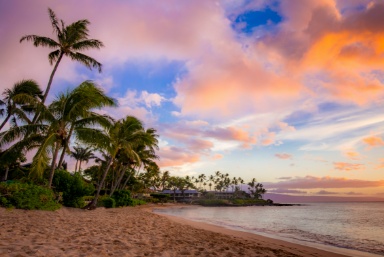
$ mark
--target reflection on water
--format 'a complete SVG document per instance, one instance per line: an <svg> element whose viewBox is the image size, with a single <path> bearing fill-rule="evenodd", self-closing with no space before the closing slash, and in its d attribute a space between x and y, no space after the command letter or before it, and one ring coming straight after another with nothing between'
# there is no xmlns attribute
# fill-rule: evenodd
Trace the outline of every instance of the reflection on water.
<svg viewBox="0 0 384 257"><path fill-rule="evenodd" d="M166 214L180 216L187 219L214 224L234 229L276 237L326 245L380 255L384 256L384 202L377 202L373 203L322 203L310 204L302 206L286 206L282 207L272 206L264 207L260 206L250 207L195 207L175 208L156 210Z"/></svg>

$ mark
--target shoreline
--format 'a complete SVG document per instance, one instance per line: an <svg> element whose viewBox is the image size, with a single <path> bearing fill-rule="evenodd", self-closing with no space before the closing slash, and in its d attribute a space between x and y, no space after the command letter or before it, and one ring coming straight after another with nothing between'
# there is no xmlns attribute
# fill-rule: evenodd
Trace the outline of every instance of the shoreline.
<svg viewBox="0 0 384 257"><path fill-rule="evenodd" d="M150 211L151 211L155 214L166 217L170 220L181 224L190 226L195 228L220 234L232 237L237 239L250 241L261 245L267 248L283 250L296 255L301 256L332 257L354 257L353 255L349 255L328 251L323 250L316 248L302 245L278 239L268 237L260 235L242 231L227 228L212 224L189 220L178 216L168 215L163 213L153 212L153 209L172 208L184 208L188 206L183 205L179 205L175 204L175 205L156 207L158 206L149 207Z"/></svg>
<svg viewBox="0 0 384 257"><path fill-rule="evenodd" d="M14 257L19 256L141 256L162 256L166 257L181 256L223 256L234 257L238 256L281 257L346 257L352 255L345 255L329 252L284 241L239 231L231 230L216 226L192 221L172 216L153 213L153 208L172 208L186 205L167 205L162 206L154 205L148 205L110 209L100 208L91 211L64 207L56 211L29 211L17 209L8 210L0 207L0 256Z"/></svg>
<svg viewBox="0 0 384 257"><path fill-rule="evenodd" d="M157 206L149 207L153 213L166 217L171 220L182 224L186 224L192 227L227 235L255 241L256 242L261 242L269 247L282 247L285 249L297 251L306 254L302 256L311 256L315 253L315 256L334 257L375 257L380 255L358 251L350 249L340 248L333 246L331 246L306 242L301 242L297 240L291 240L279 237L274 237L271 235L264 235L235 229L208 223L188 219L178 216L154 211L155 209L178 208L185 208L189 205L177 204L174 204L166 206Z"/></svg>

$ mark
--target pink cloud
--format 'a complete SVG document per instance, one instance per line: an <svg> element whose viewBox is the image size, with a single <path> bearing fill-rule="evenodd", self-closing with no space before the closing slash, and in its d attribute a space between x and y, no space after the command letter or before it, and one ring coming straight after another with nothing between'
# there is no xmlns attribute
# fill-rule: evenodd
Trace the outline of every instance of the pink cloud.
<svg viewBox="0 0 384 257"><path fill-rule="evenodd" d="M289 194L307 194L307 191L298 190L288 189L272 189L267 191L270 193L274 193Z"/></svg>
<svg viewBox="0 0 384 257"><path fill-rule="evenodd" d="M291 154L283 153L279 153L275 154L275 156L276 157L280 159L285 159L283 160L288 159L292 159L292 155Z"/></svg>
<svg viewBox="0 0 384 257"><path fill-rule="evenodd" d="M362 164L347 163L343 162L334 162L334 169L340 170L343 171L351 171L364 169L364 165Z"/></svg>
<svg viewBox="0 0 384 257"><path fill-rule="evenodd" d="M158 164L161 168L167 167L180 166L187 164L195 163L199 161L200 160L200 156L198 153L194 153L189 151L184 148L174 147L162 147L158 153L160 157L160 161L159 159Z"/></svg>
<svg viewBox="0 0 384 257"><path fill-rule="evenodd" d="M370 181L368 180L350 179L342 177L321 177L307 176L305 177L297 177L287 180L271 183L263 183L266 188L274 188L297 189L305 189L328 188L357 188L380 187L384 187L384 180Z"/></svg>

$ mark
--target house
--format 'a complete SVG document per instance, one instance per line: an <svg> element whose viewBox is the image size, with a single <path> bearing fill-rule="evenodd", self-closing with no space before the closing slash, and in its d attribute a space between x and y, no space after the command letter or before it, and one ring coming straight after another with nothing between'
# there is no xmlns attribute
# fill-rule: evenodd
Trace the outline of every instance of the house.
<svg viewBox="0 0 384 257"><path fill-rule="evenodd" d="M172 190L163 190L161 193L170 195L170 198L173 199L175 193L175 198L176 200L187 199L197 198L201 196L201 193L196 190L184 190L184 192L183 192L180 190L176 190L175 192Z"/></svg>

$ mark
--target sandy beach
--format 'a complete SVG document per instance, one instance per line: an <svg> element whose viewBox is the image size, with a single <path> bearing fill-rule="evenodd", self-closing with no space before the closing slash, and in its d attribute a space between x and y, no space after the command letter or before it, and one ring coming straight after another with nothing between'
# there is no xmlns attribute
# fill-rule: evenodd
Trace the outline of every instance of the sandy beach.
<svg viewBox="0 0 384 257"><path fill-rule="evenodd" d="M145 206L143 207L131 207L112 209L99 208L93 211L68 208L63 208L54 212L41 211L9 210L0 207L0 256L118 256L266 256L281 256L289 257L297 256L338 257L345 256L287 242L247 233L229 230L211 225L189 221L179 218L160 215L152 213L152 208L157 206Z"/></svg>

